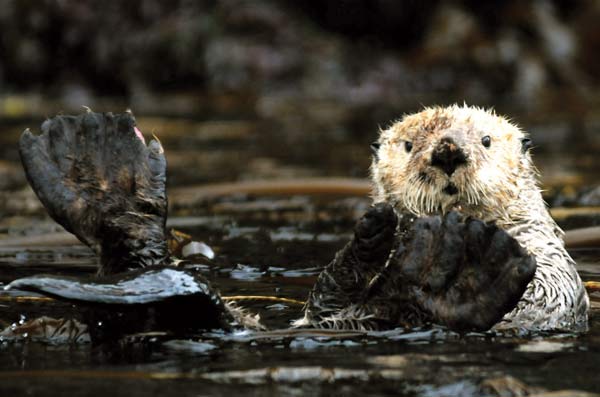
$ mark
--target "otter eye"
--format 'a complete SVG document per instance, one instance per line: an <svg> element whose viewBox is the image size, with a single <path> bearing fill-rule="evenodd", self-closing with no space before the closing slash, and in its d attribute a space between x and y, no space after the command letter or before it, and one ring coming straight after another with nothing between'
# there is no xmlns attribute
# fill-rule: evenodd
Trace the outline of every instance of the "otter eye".
<svg viewBox="0 0 600 397"><path fill-rule="evenodd" d="M527 138L525 138L521 140L522 146L522 153L526 153L531 147L532 145L531 139Z"/></svg>
<svg viewBox="0 0 600 397"><path fill-rule="evenodd" d="M376 160L378 160L378 151L380 147L380 143L378 142L373 142L370 146L372 152L375 159Z"/></svg>
<svg viewBox="0 0 600 397"><path fill-rule="evenodd" d="M483 146L487 148L489 148L491 144L491 137L489 136L484 136L481 141Z"/></svg>
<svg viewBox="0 0 600 397"><path fill-rule="evenodd" d="M379 142L372 142L370 146L371 150L375 153L378 151L381 145Z"/></svg>
<svg viewBox="0 0 600 397"><path fill-rule="evenodd" d="M413 147L413 146L412 142L408 141L405 141L404 143L404 147L407 153L411 151Z"/></svg>

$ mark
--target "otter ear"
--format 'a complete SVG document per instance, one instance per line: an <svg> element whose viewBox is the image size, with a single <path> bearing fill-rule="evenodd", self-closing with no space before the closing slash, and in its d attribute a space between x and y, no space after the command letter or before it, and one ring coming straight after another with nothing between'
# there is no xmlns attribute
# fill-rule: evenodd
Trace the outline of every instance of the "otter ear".
<svg viewBox="0 0 600 397"><path fill-rule="evenodd" d="M373 156L376 161L379 159L378 152L378 151L380 147L380 143L376 141L376 142L371 143L370 147L373 154Z"/></svg>
<svg viewBox="0 0 600 397"><path fill-rule="evenodd" d="M527 138L525 138L521 140L522 146L522 152L523 154L527 152L532 146L532 142L531 139Z"/></svg>

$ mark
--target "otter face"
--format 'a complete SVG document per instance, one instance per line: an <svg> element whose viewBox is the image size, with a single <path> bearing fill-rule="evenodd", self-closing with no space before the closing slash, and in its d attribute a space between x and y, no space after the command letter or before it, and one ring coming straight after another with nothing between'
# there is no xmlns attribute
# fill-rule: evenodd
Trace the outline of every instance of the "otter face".
<svg viewBox="0 0 600 397"><path fill-rule="evenodd" d="M529 140L521 130L503 118L485 110L469 107L452 106L447 108L428 108L416 114L406 116L381 133L379 140L374 146L375 153L372 165L372 176L375 186L374 195L375 201L388 201L400 209L405 209L417 215L441 213L456 209L484 220L499 219L499 212L519 200L519 192L535 183L535 174L528 151Z"/></svg>

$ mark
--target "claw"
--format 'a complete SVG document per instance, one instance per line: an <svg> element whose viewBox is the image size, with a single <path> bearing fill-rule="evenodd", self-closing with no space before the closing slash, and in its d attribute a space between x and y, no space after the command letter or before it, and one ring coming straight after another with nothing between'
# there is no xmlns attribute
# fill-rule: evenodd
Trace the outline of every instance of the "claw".
<svg viewBox="0 0 600 397"><path fill-rule="evenodd" d="M154 140L158 145L158 153L162 154L164 151L162 144L158 137L153 133L152 134Z"/></svg>
<svg viewBox="0 0 600 397"><path fill-rule="evenodd" d="M87 112L85 113L92 113L92 111L90 107L83 105L82 104L83 109Z"/></svg>
<svg viewBox="0 0 600 397"><path fill-rule="evenodd" d="M30 144L32 139L35 137L29 128L26 128L23 132L21 138L21 139L29 141L28 142L28 144Z"/></svg>

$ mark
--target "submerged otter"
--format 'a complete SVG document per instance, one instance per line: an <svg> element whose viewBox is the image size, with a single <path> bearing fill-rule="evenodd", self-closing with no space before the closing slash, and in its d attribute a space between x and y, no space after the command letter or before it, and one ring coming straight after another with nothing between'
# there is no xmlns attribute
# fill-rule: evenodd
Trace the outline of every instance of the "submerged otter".
<svg viewBox="0 0 600 397"><path fill-rule="evenodd" d="M398 213L420 217L449 214L458 211L467 217L493 223L513 238L537 264L537 269L523 296L495 327L499 328L516 327L531 330L585 330L587 326L588 297L571 258L564 248L562 232L551 217L542 198L529 151L532 142L520 129L502 117L479 108L452 106L428 108L416 114L406 116L381 133L378 141L373 144L374 155L371 169L374 188L373 197L375 203L388 203ZM442 308L439 303L413 298L411 302L419 301L415 309L398 313L383 301L365 310L354 302L339 307L338 302L328 305L332 284L347 282L339 271L340 264L334 261L316 285L306 309L304 323L326 325L346 324L346 319L356 316L366 318L359 325L369 324L374 319L395 320L413 316L422 317L438 316L456 307ZM390 281L379 282L375 290L379 295L395 296L408 277L397 279L404 270L397 263L397 253L369 266L396 269L385 271L397 273ZM505 248L496 246L496 252L491 252L473 272L499 271L495 262ZM428 226L463 235L455 226L446 226L447 215L443 223ZM483 239L484 232L470 239L467 231L465 245ZM390 211L379 223L385 225L393 215ZM470 220L467 229L479 228ZM411 294L423 294L422 288ZM486 314L491 308L480 307ZM400 238L400 250L405 245ZM423 248L433 248L425 242ZM455 293L465 294L464 288ZM482 314L473 310L474 317Z"/></svg>
<svg viewBox="0 0 600 397"><path fill-rule="evenodd" d="M586 323L587 296L560 239L560 232L547 213L537 189L524 135L505 120L478 109L453 107L445 109L430 109L406 118L382 133L376 146L373 169L376 205L357 223L353 239L321 274L309 298L300 326L374 329L436 322L458 330L486 330L500 321L518 321L520 327L574 329ZM90 280L51 276L36 276L14 281L7 287L32 290L70 301L135 312L141 317L166 311L152 324L179 330L257 325L233 307L225 305L203 277L193 270L174 266L167 250L165 224L167 210L165 157L158 139L146 145L131 113L117 115L88 112L79 116L58 116L43 123L40 137L26 131L20 141L20 152L28 180L51 216L95 251L100 258L99 276ZM169 301L185 308L196 306L196 316L174 316ZM571 279L558 291L553 280L564 273ZM551 300L559 292L557 303Z"/></svg>

